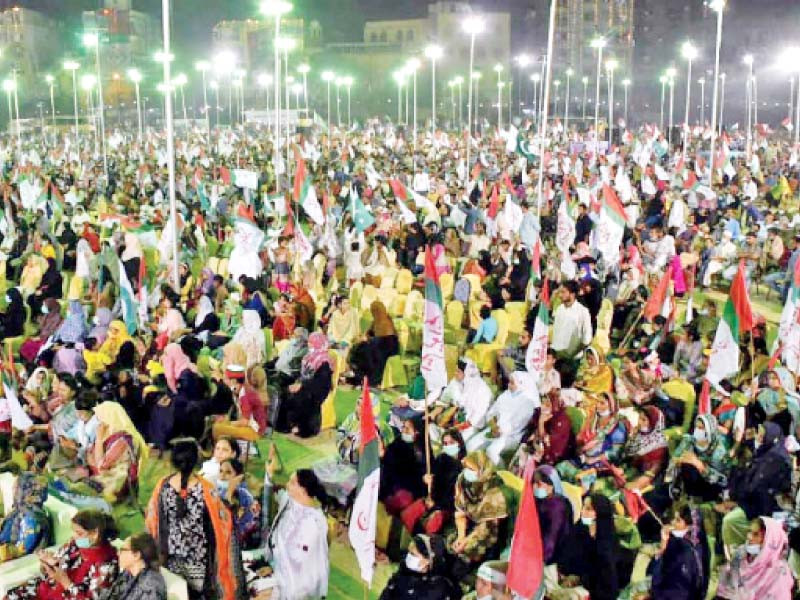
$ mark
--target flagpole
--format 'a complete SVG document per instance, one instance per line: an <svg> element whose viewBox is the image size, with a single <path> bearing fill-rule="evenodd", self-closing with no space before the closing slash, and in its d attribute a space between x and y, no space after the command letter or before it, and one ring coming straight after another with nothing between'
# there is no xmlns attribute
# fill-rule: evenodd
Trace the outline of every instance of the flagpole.
<svg viewBox="0 0 800 600"><path fill-rule="evenodd" d="M173 285L176 291L180 289L178 263L178 236L175 179L175 161L172 104L171 82L170 45L170 0L162 0L163 50L164 54L163 69L164 84L168 87L165 94L168 177L168 186L170 206L170 217L172 221Z"/></svg>
<svg viewBox="0 0 800 600"><path fill-rule="evenodd" d="M537 218L541 213L544 171L544 142L547 125L549 102L550 87L552 75L552 57L554 41L555 22L557 5L557 0L551 0L548 35L548 41L547 54L545 60L547 61L544 85L544 96L542 104L542 119L540 124L539 141L539 166L537 186Z"/></svg>

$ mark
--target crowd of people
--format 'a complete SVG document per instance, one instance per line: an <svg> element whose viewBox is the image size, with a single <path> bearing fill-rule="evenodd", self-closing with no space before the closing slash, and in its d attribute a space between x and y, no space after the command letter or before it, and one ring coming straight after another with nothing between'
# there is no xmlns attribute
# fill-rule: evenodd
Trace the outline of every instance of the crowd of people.
<svg viewBox="0 0 800 600"><path fill-rule="evenodd" d="M418 132L376 118L347 131L303 131L277 149L269 128L187 129L176 138L175 214L171 210L164 134L111 132L105 163L92 139L75 140L71 133L0 139L3 167L0 257L0 341L4 392L0 406L0 470L16 475L16 490L0 526L0 561L37 553L42 574L7 591L7 599L163 600L168 594L161 568L182 579L192 600L328 598L332 556L335 538L346 528L359 481L362 403L370 398L381 448L376 547L389 581L371 591L384 599L515 599L509 584L512 539L524 493L533 495L541 535L542 595L554 599L792 599L800 565L798 350L792 345L795 293L799 289L798 151L783 134L759 125L750 148L742 131L724 129L716 154L708 156L703 128L671 137L653 125L622 131L619 144L608 147L590 127L555 125L542 144L529 120L464 136L452 131ZM426 300L442 304L446 386L432 389L422 364ZM76 507L70 540L55 548L49 496ZM726 326L738 361L720 378L708 368ZM746 325L722 305L735 285L737 303L753 289L760 301ZM288 440L309 452L302 469L284 473L279 447Z"/></svg>

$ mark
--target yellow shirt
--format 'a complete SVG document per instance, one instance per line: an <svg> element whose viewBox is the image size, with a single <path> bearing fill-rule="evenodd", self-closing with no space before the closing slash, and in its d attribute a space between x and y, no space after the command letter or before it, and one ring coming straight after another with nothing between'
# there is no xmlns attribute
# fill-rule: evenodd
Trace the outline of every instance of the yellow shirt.
<svg viewBox="0 0 800 600"><path fill-rule="evenodd" d="M99 376L108 366L112 364L113 360L110 356L103 352L99 351L83 350L83 357L87 366L85 375L88 380L93 383L97 383L99 380Z"/></svg>

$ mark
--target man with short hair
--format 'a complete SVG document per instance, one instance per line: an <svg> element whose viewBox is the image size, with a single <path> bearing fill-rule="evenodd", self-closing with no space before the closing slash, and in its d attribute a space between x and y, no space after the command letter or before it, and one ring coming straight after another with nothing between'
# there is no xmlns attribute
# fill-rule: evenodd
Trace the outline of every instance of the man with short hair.
<svg viewBox="0 0 800 600"><path fill-rule="evenodd" d="M591 343L593 335L590 313L586 307L576 301L579 288L578 283L574 281L566 281L559 290L561 303L555 311L553 317L553 333L551 346L560 357L567 358L571 360Z"/></svg>

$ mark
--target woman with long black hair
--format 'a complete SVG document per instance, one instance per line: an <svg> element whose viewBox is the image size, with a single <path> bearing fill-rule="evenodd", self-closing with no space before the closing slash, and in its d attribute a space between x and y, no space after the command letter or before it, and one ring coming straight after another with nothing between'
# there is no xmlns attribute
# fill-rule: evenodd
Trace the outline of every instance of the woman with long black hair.
<svg viewBox="0 0 800 600"><path fill-rule="evenodd" d="M240 551L233 532L233 518L213 485L195 473L199 459L199 446L194 438L183 438L173 442L171 460L176 472L163 478L156 486L148 506L147 528L158 544L164 566L186 580L190 598L208 600L238 600L245 595Z"/></svg>

